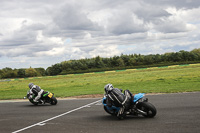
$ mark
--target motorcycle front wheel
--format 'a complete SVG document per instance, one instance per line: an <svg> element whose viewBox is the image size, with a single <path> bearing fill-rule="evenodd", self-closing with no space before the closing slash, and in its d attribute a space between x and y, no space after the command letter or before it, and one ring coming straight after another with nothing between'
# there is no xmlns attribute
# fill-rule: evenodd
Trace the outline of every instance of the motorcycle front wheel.
<svg viewBox="0 0 200 133"><path fill-rule="evenodd" d="M155 116L157 112L156 108L154 107L155 106L148 102L141 102L137 104L137 108L142 111L145 112L141 114L145 117L151 118Z"/></svg>
<svg viewBox="0 0 200 133"><path fill-rule="evenodd" d="M105 106L104 105L104 109L107 113L111 115L115 115L115 111L114 110L110 110Z"/></svg>
<svg viewBox="0 0 200 133"><path fill-rule="evenodd" d="M34 102L34 101L29 99L30 102L34 105L38 105L38 102Z"/></svg>

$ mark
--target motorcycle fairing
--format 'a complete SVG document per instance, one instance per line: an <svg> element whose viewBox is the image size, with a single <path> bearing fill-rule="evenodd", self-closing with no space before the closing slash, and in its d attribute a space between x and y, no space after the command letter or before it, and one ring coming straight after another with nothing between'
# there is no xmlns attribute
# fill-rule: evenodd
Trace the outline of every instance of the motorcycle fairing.
<svg viewBox="0 0 200 133"><path fill-rule="evenodd" d="M106 106L107 109L110 110L114 111L114 109L116 113L121 109L118 107L113 106L111 107Z"/></svg>
<svg viewBox="0 0 200 133"><path fill-rule="evenodd" d="M140 99L144 97L145 93L139 93L134 95L134 100L133 101L134 103L138 101Z"/></svg>
<svg viewBox="0 0 200 133"><path fill-rule="evenodd" d="M43 94L43 97L45 97L49 94L48 90L47 92L44 93L46 94Z"/></svg>
<svg viewBox="0 0 200 133"><path fill-rule="evenodd" d="M102 101L102 102L107 109L110 110L116 110L117 113L120 109L119 107L111 106L112 107L107 106L106 102L104 101L106 101L106 97L104 97Z"/></svg>
<svg viewBox="0 0 200 133"><path fill-rule="evenodd" d="M48 95L49 98L52 98L53 96L54 95L50 92Z"/></svg>
<svg viewBox="0 0 200 133"><path fill-rule="evenodd" d="M52 98L53 97L53 93L47 91L47 93L46 91L44 95L43 93L43 97L49 96L47 97Z"/></svg>

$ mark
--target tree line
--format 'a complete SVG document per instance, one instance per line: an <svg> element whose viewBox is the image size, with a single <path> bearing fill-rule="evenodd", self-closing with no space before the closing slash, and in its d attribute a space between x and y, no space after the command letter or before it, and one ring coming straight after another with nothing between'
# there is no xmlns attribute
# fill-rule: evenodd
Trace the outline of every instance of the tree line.
<svg viewBox="0 0 200 133"><path fill-rule="evenodd" d="M178 64L199 63L200 61L200 48L196 49L191 50L193 51L186 51L182 50L178 52L174 52L162 54L151 54L147 55L135 54L126 55L122 54L119 56L115 56L108 58L103 58L99 56L98 56L94 58L90 58L75 60L64 61L60 63L55 64L49 67L45 70L44 68L35 68L17 69L13 69L8 67L1 69L0 70L0 79L7 78L23 78L28 77L45 76L62 75L69 74L82 73L93 72L111 70L129 69L134 68L152 67L157 66L166 66Z"/></svg>

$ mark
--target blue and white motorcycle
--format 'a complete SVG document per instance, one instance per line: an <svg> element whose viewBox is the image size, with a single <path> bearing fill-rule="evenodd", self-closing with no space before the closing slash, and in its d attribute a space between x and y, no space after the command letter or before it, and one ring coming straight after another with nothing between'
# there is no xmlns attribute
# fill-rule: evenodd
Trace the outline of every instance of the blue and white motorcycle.
<svg viewBox="0 0 200 133"><path fill-rule="evenodd" d="M123 117L118 118L121 119L122 119L128 115L138 116L140 115L146 117L151 118L155 116L157 112L156 108L150 103L149 103L147 98L144 98L145 94L143 93L138 93L137 95L136 93L132 99L131 105L129 107L124 113ZM120 109L120 107L113 106L113 104L110 108L106 103L106 96L105 94L102 101L104 106L104 110L109 114L114 115L112 116L117 116L118 112Z"/></svg>

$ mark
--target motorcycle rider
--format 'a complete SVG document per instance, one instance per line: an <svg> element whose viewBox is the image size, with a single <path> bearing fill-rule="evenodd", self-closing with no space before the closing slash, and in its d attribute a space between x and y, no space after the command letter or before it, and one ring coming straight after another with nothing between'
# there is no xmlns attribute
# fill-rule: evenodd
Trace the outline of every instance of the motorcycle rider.
<svg viewBox="0 0 200 133"><path fill-rule="evenodd" d="M38 100L40 99L40 100L43 104L44 103L40 98L41 98L41 96L44 91L44 90L39 87L38 85L34 85L33 83L29 83L29 85L28 85L30 89L30 91L31 97L33 93L36 97L32 100L35 102L40 102Z"/></svg>
<svg viewBox="0 0 200 133"><path fill-rule="evenodd" d="M124 115L124 113L128 113L128 111L127 110L131 103L132 98L133 98L131 93L129 92L131 91L125 90L124 93L125 94L123 94L121 89L115 88L114 88L112 84L107 84L107 86L106 84L104 88L105 90L106 96L107 102L106 100L107 105L111 107L113 105L117 107L120 107L120 111L119 109L117 116L120 117Z"/></svg>

